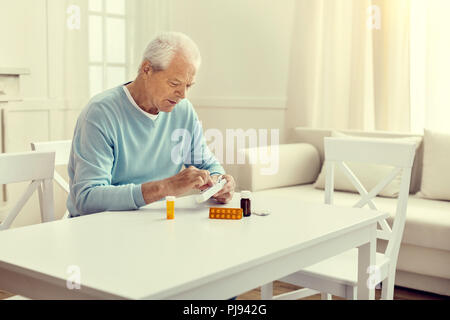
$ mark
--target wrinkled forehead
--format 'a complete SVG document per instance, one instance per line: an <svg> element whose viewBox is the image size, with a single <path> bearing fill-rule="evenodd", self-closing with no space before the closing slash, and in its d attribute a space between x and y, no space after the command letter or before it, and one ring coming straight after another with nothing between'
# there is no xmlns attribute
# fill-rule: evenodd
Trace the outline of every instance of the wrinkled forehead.
<svg viewBox="0 0 450 320"><path fill-rule="evenodd" d="M192 82L195 76L196 71L195 67L191 61L181 54L176 54L172 60L168 67L165 71L167 76L176 78L181 81L188 82Z"/></svg>

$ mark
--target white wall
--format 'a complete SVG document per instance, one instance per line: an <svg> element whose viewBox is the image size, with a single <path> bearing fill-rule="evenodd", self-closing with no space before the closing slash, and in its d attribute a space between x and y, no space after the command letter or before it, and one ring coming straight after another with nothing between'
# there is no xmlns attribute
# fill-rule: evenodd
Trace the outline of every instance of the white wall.
<svg viewBox="0 0 450 320"><path fill-rule="evenodd" d="M48 75L54 70L60 69L60 62L54 59L59 56L62 60L61 52L49 52L47 7L50 2L56 0L18 0L12 1L0 0L0 67L16 67L29 69L30 73L21 77L21 96L24 101L4 106L2 115L5 126L5 139L4 147L6 152L18 152L31 150L29 142L65 139L70 139L79 110L64 108L62 99L64 98L61 90L50 92L52 87L56 88L60 87L61 79L52 78ZM40 217L37 196L35 194L26 205L21 215L15 220L13 227L40 222ZM15 202L26 188L26 183L8 185L7 190L8 199L10 204ZM55 202L57 215L62 215L65 210L66 194L59 188L55 186ZM65 168L58 168L59 172L66 176ZM61 13L63 22L65 13L64 7Z"/></svg>
<svg viewBox="0 0 450 320"><path fill-rule="evenodd" d="M29 151L29 143L23 142L29 139L35 141L39 139L53 140L70 138L75 123L73 117L78 115L78 109L81 105L71 109L64 106L64 94L61 77L58 72L63 69L62 38L56 36L58 29L64 29L65 6L58 8L61 13L61 19L59 25L51 25L52 21L49 21L47 7L63 1L56 0L18 0L12 1L0 0L0 67L16 67L29 69L30 73L21 76L21 92L22 102L9 109L11 122L7 124L12 133L7 134L6 148L7 152ZM23 135L24 141L20 140ZM53 30L48 30L49 26Z"/></svg>
<svg viewBox="0 0 450 320"><path fill-rule="evenodd" d="M225 137L225 129L280 129L280 142L285 142L285 117L291 34L293 21L294 0L275 1L265 0L229 0L225 1L213 0L203 0L191 1L173 0L172 5L171 29L189 34L199 46L202 56L202 65L196 78L196 84L191 90L188 97L193 102L205 129L218 128ZM237 174L237 166L224 165L229 174Z"/></svg>
<svg viewBox="0 0 450 320"><path fill-rule="evenodd" d="M203 64L202 69L198 76L198 83L197 88L193 89L192 96L204 98L210 97L243 98L262 99L261 98L284 100L286 93L287 76L291 26L292 22L292 12L294 1L282 1L278 2L265 0L229 0L225 1L209 0L199 0L195 1L175 1L173 24L172 29L183 31L191 36L197 43L200 48L203 58Z"/></svg>
<svg viewBox="0 0 450 320"><path fill-rule="evenodd" d="M30 99L47 98L47 40L46 0L18 0L12 1L0 0L0 65L3 67L25 67L30 69L30 74L23 77L22 97Z"/></svg>

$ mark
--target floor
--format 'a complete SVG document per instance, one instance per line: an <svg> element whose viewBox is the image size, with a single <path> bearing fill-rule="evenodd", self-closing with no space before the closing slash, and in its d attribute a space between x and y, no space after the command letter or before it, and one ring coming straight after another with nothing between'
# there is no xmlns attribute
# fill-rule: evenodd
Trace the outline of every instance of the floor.
<svg viewBox="0 0 450 320"><path fill-rule="evenodd" d="M450 300L450 296L443 296L421 291L414 290L395 286L394 295L394 300ZM274 294L276 295L288 292L294 290L301 288L290 284L274 281ZM260 300L260 289L256 288L237 297L237 300ZM6 292L0 290L0 300L8 298L13 295ZM315 295L303 299L305 300L320 300L320 295ZM376 299L379 299L381 294L381 290L376 290ZM336 297L332 298L338 300L343 300L342 298Z"/></svg>
<svg viewBox="0 0 450 320"><path fill-rule="evenodd" d="M450 300L450 296L443 296L426 292L400 287L396 286L394 292L394 300ZM286 283L275 281L273 287L274 295L282 294L293 290L300 289L300 287ZM260 289L258 288L238 296L236 300L260 300ZM320 293L306 298L300 300L320 300ZM376 290L376 299L380 299L381 295L381 290ZM345 300L342 298L333 296L333 299L340 300Z"/></svg>

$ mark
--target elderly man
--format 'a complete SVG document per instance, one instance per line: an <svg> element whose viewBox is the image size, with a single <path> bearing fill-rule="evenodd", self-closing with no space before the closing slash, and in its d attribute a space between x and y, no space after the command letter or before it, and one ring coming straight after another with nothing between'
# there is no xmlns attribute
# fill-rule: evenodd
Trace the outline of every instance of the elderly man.
<svg viewBox="0 0 450 320"><path fill-rule="evenodd" d="M213 196L218 203L228 203L234 194L235 183L233 177L227 174L207 147L197 115L191 103L185 98L186 92L194 83L194 77L200 65L200 53L194 42L184 34L172 32L160 34L150 42L145 51L138 75L134 81L108 90L92 98L80 115L75 128L68 170L70 179L70 193L66 204L72 217L110 210L132 210L168 196L179 196L193 189L202 190L213 185L222 174L227 181L223 189ZM187 168L181 171L183 164Z"/></svg>

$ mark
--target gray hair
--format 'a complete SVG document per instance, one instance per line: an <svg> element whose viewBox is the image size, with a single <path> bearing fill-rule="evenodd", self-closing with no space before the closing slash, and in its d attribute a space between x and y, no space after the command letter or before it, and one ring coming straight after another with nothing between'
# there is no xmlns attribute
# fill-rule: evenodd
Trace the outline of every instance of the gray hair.
<svg viewBox="0 0 450 320"><path fill-rule="evenodd" d="M153 71L159 71L164 70L168 67L174 56L178 52L184 55L192 64L197 71L200 66L201 60L200 51L194 41L186 35L179 32L163 32L156 36L148 45L144 52L143 61L147 60L151 63Z"/></svg>

